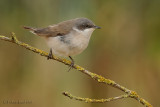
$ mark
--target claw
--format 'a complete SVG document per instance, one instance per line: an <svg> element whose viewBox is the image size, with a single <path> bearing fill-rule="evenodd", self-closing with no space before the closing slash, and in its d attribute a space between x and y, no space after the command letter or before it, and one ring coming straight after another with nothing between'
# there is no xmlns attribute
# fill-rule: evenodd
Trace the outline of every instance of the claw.
<svg viewBox="0 0 160 107"><path fill-rule="evenodd" d="M71 60L70 69L69 67L68 73L72 68L73 70L74 62L74 61L70 55L69 57Z"/></svg>

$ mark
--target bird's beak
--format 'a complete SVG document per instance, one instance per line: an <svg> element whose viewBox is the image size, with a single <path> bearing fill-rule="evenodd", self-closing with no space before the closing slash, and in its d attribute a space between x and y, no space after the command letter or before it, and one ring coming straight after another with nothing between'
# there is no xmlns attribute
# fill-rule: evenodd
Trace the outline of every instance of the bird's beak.
<svg viewBox="0 0 160 107"><path fill-rule="evenodd" d="M97 26L92 27L96 29L101 29L101 27Z"/></svg>

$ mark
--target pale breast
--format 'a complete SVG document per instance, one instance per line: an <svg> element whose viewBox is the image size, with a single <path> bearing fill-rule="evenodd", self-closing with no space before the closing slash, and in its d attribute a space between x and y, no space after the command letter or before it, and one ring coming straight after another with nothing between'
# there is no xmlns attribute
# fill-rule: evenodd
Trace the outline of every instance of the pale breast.
<svg viewBox="0 0 160 107"><path fill-rule="evenodd" d="M90 31L80 32L74 31L70 33L69 34L64 36L50 37L47 39L47 43L50 48L52 48L53 53L58 55L61 56L71 56L79 54L87 48L91 34L92 34L93 30L88 30Z"/></svg>

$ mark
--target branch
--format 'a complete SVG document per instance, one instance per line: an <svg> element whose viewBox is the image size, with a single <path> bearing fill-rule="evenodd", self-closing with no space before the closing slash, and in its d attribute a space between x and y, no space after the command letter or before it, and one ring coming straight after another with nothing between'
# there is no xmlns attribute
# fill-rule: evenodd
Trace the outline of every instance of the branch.
<svg viewBox="0 0 160 107"><path fill-rule="evenodd" d="M129 96L129 94L126 94L115 97L106 99L97 99L83 98L74 96L67 92L63 92L63 96L64 95L70 98L70 99L74 99L79 101L83 101L89 103L102 103L116 100L124 98L128 98Z"/></svg>
<svg viewBox="0 0 160 107"><path fill-rule="evenodd" d="M86 98L76 97L66 92L62 93L66 96L70 98L71 98L81 101L90 102L94 103L92 102L101 103L111 101L124 98L128 98L129 97L135 99L145 106L146 107L152 107L152 105L142 98L134 91L128 89L120 85L112 80L108 79L105 78L101 76L91 72L78 65L75 64L73 67L75 69L87 75L93 79L99 82L99 83L103 83L109 85L122 91L126 93L127 94L116 97L105 99L92 99ZM46 52L31 46L18 40L16 37L15 33L12 33L11 38L1 35L0 34L0 39L6 41L14 43L27 49L41 55L42 56L48 57L48 53ZM57 57L54 54L53 56L53 60L55 60L62 63L66 65L69 65L70 67L71 61L61 58Z"/></svg>

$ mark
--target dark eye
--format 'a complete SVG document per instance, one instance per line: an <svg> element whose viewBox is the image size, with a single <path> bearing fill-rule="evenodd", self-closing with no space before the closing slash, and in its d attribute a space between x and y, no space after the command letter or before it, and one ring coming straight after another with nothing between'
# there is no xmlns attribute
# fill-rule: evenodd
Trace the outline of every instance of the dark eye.
<svg viewBox="0 0 160 107"><path fill-rule="evenodd" d="M85 25L86 28L90 28L90 26L89 25Z"/></svg>

